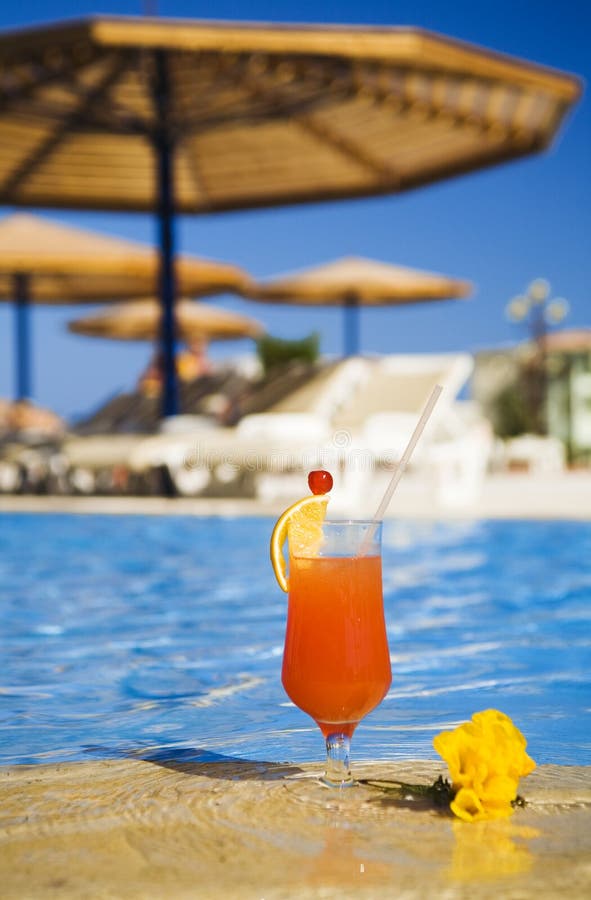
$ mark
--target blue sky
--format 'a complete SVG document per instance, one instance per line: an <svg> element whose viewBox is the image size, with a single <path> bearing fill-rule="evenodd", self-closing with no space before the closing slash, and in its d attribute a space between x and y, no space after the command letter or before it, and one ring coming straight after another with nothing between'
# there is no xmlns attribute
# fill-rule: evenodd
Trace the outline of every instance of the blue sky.
<svg viewBox="0 0 591 900"><path fill-rule="evenodd" d="M525 334L504 318L505 304L536 276L549 279L553 295L566 297L571 306L567 327L591 326L591 121L587 92L548 153L397 196L204 217L180 217L176 228L181 251L236 262L258 277L329 261L340 256L353 254L467 278L478 286L473 300L382 310L363 310L361 344L366 352L422 352L471 351L521 339ZM278 21L340 22L419 26L571 72L590 80L591 5L585 0L514 0L379 2L314 3L309 0L259 0L246 4L223 0L210 5L170 0L156 0L159 15ZM97 341L67 334L65 325L69 318L88 312L88 307L34 309L34 399L68 416L87 412L118 390L132 387L151 350L147 345ZM226 297L208 301L257 316L272 334L295 338L319 330L323 352L338 353L342 345L341 317L337 311L260 305ZM0 7L0 29L97 13L139 14L156 4L110 0L25 0ZM149 242L155 239L154 219L147 215L39 211L42 215L85 227ZM0 397L13 395L12 308L0 308ZM248 342L211 347L213 357L248 351Z"/></svg>

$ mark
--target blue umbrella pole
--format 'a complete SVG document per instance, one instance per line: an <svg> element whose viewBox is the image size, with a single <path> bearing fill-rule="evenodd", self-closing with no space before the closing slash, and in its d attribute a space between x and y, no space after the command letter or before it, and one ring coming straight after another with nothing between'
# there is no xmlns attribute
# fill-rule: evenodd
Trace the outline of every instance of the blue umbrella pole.
<svg viewBox="0 0 591 900"><path fill-rule="evenodd" d="M163 380L162 405L162 417L175 416L179 411L177 378L175 360L176 355L175 336L175 306L176 290L174 265L175 255L174 224L175 212L173 170L174 144L168 125L170 114L170 88L165 55L157 52L156 61L155 101L158 125L154 141L157 169L158 221L160 261L160 298L162 307L160 345Z"/></svg>
<svg viewBox="0 0 591 900"><path fill-rule="evenodd" d="M345 298L343 313L344 321L344 352L346 357L354 356L359 354L359 303L358 298L354 295L350 295Z"/></svg>
<svg viewBox="0 0 591 900"><path fill-rule="evenodd" d="M32 394L31 377L31 356L30 303L29 280L26 274L17 272L14 276L15 328L15 401L30 399Z"/></svg>

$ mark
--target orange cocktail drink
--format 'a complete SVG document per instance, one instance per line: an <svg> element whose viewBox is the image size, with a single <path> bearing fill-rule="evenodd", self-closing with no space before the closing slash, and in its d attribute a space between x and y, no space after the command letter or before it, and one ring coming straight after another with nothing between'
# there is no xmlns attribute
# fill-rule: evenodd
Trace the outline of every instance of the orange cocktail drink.
<svg viewBox="0 0 591 900"><path fill-rule="evenodd" d="M391 684L391 671L384 618L381 578L381 521L442 389L436 384L372 520L336 522L325 518L333 481L331 474L325 470L310 471L307 481L312 494L292 504L277 520L270 540L270 557L278 584L289 596L282 679L286 692L295 704L315 719L326 739L327 765L323 781L332 787L354 784L349 768L350 739L359 721L380 703ZM286 542L289 547L289 574L283 549Z"/></svg>
<svg viewBox="0 0 591 900"><path fill-rule="evenodd" d="M283 686L292 701L315 720L326 737L335 732L351 737L357 724L382 701L391 683L391 668L384 621L380 555L354 556L319 556L313 559L290 557L288 612L282 674Z"/></svg>
<svg viewBox="0 0 591 900"><path fill-rule="evenodd" d="M328 764L322 781L333 786L354 784L349 767L350 740L358 723L382 701L391 683L391 670L383 607L381 567L381 524L376 522L323 520L313 541L290 540L287 622L281 682L291 700L315 720L325 737Z"/></svg>

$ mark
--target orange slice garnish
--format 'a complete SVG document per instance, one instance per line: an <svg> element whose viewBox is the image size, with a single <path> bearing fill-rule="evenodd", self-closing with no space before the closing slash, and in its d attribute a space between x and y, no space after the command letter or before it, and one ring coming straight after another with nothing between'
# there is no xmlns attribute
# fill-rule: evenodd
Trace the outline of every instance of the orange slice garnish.
<svg viewBox="0 0 591 900"><path fill-rule="evenodd" d="M283 551L284 543L288 540L290 553L295 556L313 557L318 553L323 539L322 524L325 518L328 499L327 495L321 494L306 497L290 506L280 517L274 527L271 538L270 551L271 560L276 578L283 591L288 592L287 565Z"/></svg>

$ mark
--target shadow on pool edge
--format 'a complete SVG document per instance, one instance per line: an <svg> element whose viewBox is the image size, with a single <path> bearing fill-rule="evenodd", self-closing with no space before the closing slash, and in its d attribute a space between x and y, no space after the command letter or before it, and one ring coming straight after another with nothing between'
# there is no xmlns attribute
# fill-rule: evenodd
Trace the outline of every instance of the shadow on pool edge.
<svg viewBox="0 0 591 900"><path fill-rule="evenodd" d="M189 776L201 775L210 778L237 782L250 780L271 781L280 781L290 776L311 775L293 764L264 761L256 761L228 756L197 748L160 748L151 752L134 752L128 756ZM444 818L450 818L449 809L433 802L433 798L411 792L411 797L404 790L401 794L385 796L381 791L376 791L375 795L365 801L371 804L384 808L392 807L410 810L414 812L430 811ZM308 789L312 783L323 792L327 789L313 776L310 782L305 776L304 781ZM318 802L317 794L308 796L308 800ZM368 786L368 782L362 779L359 784ZM295 778L295 784L299 784L299 779ZM405 783L395 782L403 787Z"/></svg>
<svg viewBox="0 0 591 900"><path fill-rule="evenodd" d="M303 770L293 764L259 760L249 760L238 757L228 756L199 748L158 748L157 750L145 752L137 751L125 754L128 758L141 760L187 775L200 775L214 778L234 781L243 780L278 780L290 775L302 774Z"/></svg>

